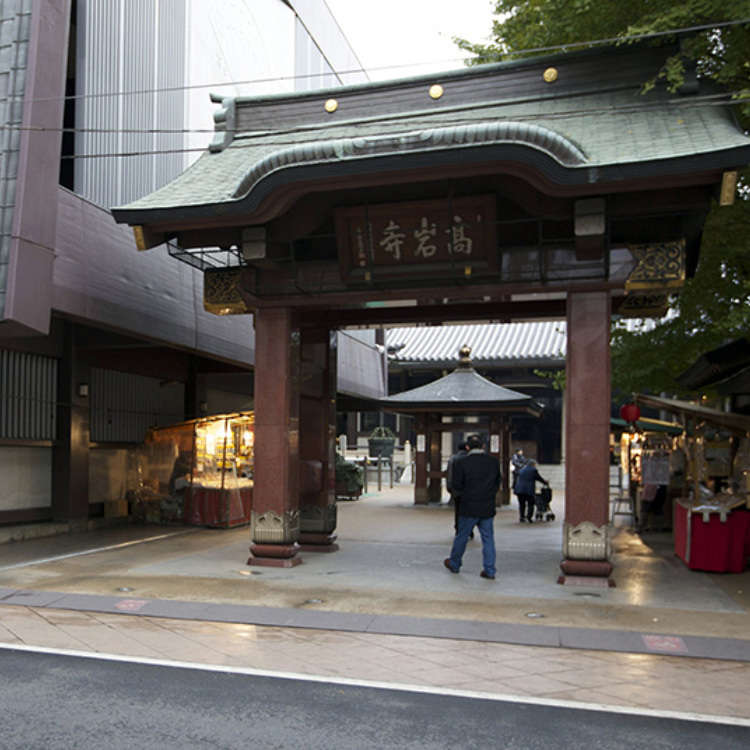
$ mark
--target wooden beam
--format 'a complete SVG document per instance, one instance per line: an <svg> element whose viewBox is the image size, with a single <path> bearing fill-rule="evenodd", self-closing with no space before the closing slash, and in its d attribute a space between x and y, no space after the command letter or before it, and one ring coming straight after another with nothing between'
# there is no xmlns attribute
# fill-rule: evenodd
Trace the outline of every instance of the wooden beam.
<svg viewBox="0 0 750 750"><path fill-rule="evenodd" d="M490 304L484 300L509 300L511 295L546 295L552 293L606 291L617 291L622 289L622 281L607 281L603 279L596 281L585 281L537 282L520 284L510 283L500 284L496 283L452 284L443 282L439 285L429 286L381 285L376 283L354 289L326 291L299 286L289 293L259 294L263 290L250 286L246 287L246 292L257 297L259 307L286 307L291 306L311 310L316 308L321 310L337 308L340 313L347 312L346 307L357 311L364 304L371 301L419 300L420 305L428 303L443 305L443 300L447 299L456 304L465 303ZM246 267L245 272L254 270ZM259 281L265 280L260 276Z"/></svg>
<svg viewBox="0 0 750 750"><path fill-rule="evenodd" d="M565 300L541 300L530 302L506 302L450 304L437 304L426 306L392 307L327 310L306 315L302 322L302 326L337 328L352 326L425 323L439 323L447 321L472 320L507 322L529 319L563 319L565 315Z"/></svg>
<svg viewBox="0 0 750 750"><path fill-rule="evenodd" d="M428 424L428 428L433 431L444 432L475 431L482 429L486 429L488 425L488 421L486 419L480 422L452 422L448 423L442 422L431 422Z"/></svg>

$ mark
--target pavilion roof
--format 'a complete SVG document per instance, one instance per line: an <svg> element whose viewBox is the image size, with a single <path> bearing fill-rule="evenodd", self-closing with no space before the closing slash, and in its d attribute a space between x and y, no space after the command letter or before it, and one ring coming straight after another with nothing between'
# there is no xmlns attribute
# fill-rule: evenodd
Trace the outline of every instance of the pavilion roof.
<svg viewBox="0 0 750 750"><path fill-rule="evenodd" d="M213 143L193 165L169 184L127 205L112 209L117 221L143 225L232 215L260 223L282 210L269 199L281 185L313 185L325 179L369 175L427 166L484 168L493 162L521 163L536 169L554 183L588 189L634 179L737 167L750 162L750 139L736 124L727 97L703 80L675 95L661 85L644 94L641 86L676 48L635 45L582 51L469 68L413 78L271 97L213 98L221 104Z"/></svg>
<svg viewBox="0 0 750 750"><path fill-rule="evenodd" d="M430 383L380 399L379 403L388 410L402 412L422 411L464 413L487 412L524 413L541 416L542 408L533 397L495 384L475 371L469 358L470 347L462 347L458 366L453 372Z"/></svg>

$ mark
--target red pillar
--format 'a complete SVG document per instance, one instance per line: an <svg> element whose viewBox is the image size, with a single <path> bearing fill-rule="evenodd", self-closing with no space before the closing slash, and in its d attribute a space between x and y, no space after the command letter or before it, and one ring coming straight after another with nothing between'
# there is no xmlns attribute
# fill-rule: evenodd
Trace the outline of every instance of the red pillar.
<svg viewBox="0 0 750 750"><path fill-rule="evenodd" d="M567 304L566 419L566 454L565 513L562 569L565 574L608 576L612 569L609 559L609 496L610 366L610 299L607 292L569 293Z"/></svg>
<svg viewBox="0 0 750 750"><path fill-rule="evenodd" d="M299 543L304 550L331 552L337 550L335 530L337 521L335 491L335 434L336 358L335 335L325 329L306 329L302 331L301 346L300 411L300 485L299 490L300 530Z"/></svg>
<svg viewBox="0 0 750 750"><path fill-rule="evenodd" d="M298 420L299 398L299 332L295 325L293 310L288 308L274 309L259 309L255 313L255 385L254 392L255 414L254 476L251 556L247 564L289 567L299 564L302 560L297 556L299 529L298 491L299 483L299 435Z"/></svg>

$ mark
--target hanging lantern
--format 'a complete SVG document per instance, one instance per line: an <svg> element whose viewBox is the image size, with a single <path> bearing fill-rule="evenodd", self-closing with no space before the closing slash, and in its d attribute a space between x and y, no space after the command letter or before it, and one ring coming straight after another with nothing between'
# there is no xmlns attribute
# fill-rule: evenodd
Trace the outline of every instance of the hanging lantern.
<svg viewBox="0 0 750 750"><path fill-rule="evenodd" d="M627 403L622 406L619 412L622 419L628 423L633 424L639 419L641 415L640 409L635 403Z"/></svg>

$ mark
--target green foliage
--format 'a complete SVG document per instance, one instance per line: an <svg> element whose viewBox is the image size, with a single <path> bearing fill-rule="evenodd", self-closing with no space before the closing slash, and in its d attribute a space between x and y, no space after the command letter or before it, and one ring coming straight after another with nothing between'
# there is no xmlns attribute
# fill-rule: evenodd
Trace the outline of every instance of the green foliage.
<svg viewBox="0 0 750 750"><path fill-rule="evenodd" d="M347 492L357 493L362 490L364 482L364 474L363 469L352 462L346 460L338 451L335 458L335 479L337 484L344 486Z"/></svg>
<svg viewBox="0 0 750 750"><path fill-rule="evenodd" d="M562 392L565 390L566 382L566 369L550 370L544 370L534 369L533 372L537 377L548 379L550 380L553 389Z"/></svg>
<svg viewBox="0 0 750 750"><path fill-rule="evenodd" d="M699 264L695 275L673 299L670 318L632 332L613 326L612 351L613 392L616 398L637 391L680 393L675 378L704 352L750 332L750 171L745 171L740 180L735 205L728 207L713 206L704 228ZM539 55L541 49L565 44L564 50L549 50L555 53L585 48L588 41L611 39L623 44L635 42L630 37L750 18L749 0L662 0L620 0L608 3L598 0L496 0L491 44L483 45L456 38L457 46L473 55L468 65ZM731 92L738 105L734 109L743 127L750 130L750 22L734 26L699 30L679 37L680 51L642 83L644 92L660 84L675 92L683 83L688 68L694 68L699 78L710 79ZM642 43L655 44L678 41L676 35L664 35Z"/></svg>
<svg viewBox="0 0 750 750"><path fill-rule="evenodd" d="M369 437L372 438L395 438L396 436L394 432L389 427L385 426L376 426L372 431Z"/></svg>
<svg viewBox="0 0 750 750"><path fill-rule="evenodd" d="M685 370L703 353L736 338L747 336L750 326L750 200L739 198L733 206L723 207L714 204L705 224L699 264L695 274L673 300L671 315L651 330L628 331L613 325L612 348L613 388L625 394L636 391L681 393L675 377Z"/></svg>

